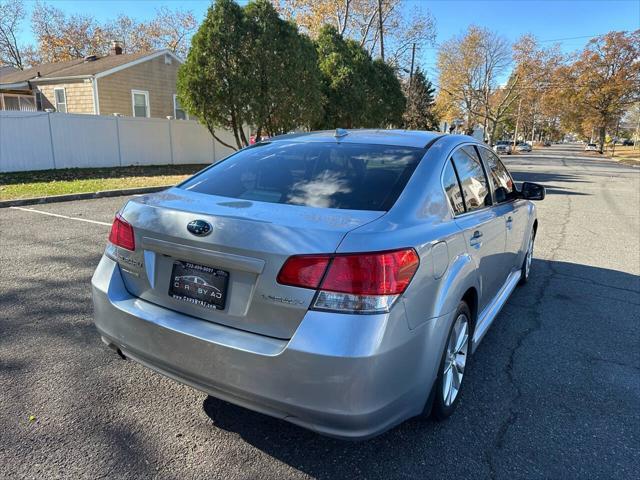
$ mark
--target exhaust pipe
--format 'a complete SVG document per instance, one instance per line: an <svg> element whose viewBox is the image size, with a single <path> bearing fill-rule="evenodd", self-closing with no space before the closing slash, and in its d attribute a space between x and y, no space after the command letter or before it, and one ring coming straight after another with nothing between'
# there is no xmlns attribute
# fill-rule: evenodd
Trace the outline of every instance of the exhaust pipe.
<svg viewBox="0 0 640 480"><path fill-rule="evenodd" d="M105 345L106 345L111 349L115 351L120 357L121 359L126 360L127 360L127 358L122 352L119 347L118 347L103 336L101 336L101 339Z"/></svg>

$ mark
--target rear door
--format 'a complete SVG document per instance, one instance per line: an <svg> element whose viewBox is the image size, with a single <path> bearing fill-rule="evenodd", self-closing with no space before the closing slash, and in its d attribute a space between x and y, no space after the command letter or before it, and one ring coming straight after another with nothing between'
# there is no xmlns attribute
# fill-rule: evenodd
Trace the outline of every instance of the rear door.
<svg viewBox="0 0 640 480"><path fill-rule="evenodd" d="M495 297L505 280L505 248L506 238L504 220L497 211L492 208L492 197L487 176L475 149L471 146L463 146L455 151L451 157L457 176L461 190L465 209L465 213L457 216L455 220L459 227L463 230L468 252L475 261L480 275L481 291L479 302L481 311Z"/></svg>
<svg viewBox="0 0 640 480"><path fill-rule="evenodd" d="M478 150L483 160L491 182L493 193L494 208L499 216L504 219L506 238L506 276L513 270L520 267L518 260L520 251L522 247L528 223L527 202L515 197L515 185L511 176L501 160L495 154L485 147L477 146ZM502 189L504 197L497 190Z"/></svg>

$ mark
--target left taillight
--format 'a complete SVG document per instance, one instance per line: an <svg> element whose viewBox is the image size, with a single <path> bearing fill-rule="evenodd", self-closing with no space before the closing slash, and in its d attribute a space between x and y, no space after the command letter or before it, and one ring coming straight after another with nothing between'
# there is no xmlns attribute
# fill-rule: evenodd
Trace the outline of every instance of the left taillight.
<svg viewBox="0 0 640 480"><path fill-rule="evenodd" d="M135 240L133 227L120 216L120 214L117 214L113 222L109 236L109 241L114 245L131 251L135 251Z"/></svg>
<svg viewBox="0 0 640 480"><path fill-rule="evenodd" d="M311 309L356 313L375 313L388 312L396 301L405 291L419 266L419 257L413 248L390 251L347 254L313 255L303 255L290 257L283 266L277 278L279 283L304 288L317 289L317 294Z"/></svg>

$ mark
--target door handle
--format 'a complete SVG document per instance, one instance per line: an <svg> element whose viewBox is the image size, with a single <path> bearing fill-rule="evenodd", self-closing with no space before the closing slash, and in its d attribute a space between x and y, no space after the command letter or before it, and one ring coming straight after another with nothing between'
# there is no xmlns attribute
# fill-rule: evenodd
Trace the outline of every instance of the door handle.
<svg viewBox="0 0 640 480"><path fill-rule="evenodd" d="M474 247L478 250L482 245L481 238L483 235L481 231L476 230L473 234L470 239L470 246Z"/></svg>

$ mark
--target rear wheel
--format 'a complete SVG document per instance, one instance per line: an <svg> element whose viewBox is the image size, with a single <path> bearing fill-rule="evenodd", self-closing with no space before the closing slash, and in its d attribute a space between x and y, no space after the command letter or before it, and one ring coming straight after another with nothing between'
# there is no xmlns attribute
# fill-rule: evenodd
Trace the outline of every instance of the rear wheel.
<svg viewBox="0 0 640 480"><path fill-rule="evenodd" d="M470 352L470 322L471 316L469 308L465 302L461 302L456 312L454 321L451 327L442 357L438 375L434 388L432 416L439 420L445 419L453 413L459 401L465 370Z"/></svg>
<svg viewBox="0 0 640 480"><path fill-rule="evenodd" d="M533 254L535 237L535 232L536 231L532 230L527 248L527 249L521 270L521 277L519 283L521 286L527 283L529 279L532 263Z"/></svg>

